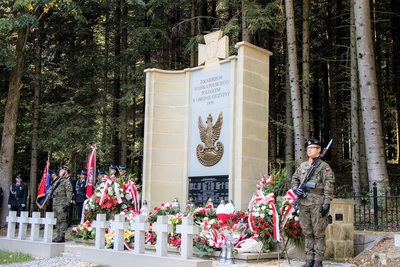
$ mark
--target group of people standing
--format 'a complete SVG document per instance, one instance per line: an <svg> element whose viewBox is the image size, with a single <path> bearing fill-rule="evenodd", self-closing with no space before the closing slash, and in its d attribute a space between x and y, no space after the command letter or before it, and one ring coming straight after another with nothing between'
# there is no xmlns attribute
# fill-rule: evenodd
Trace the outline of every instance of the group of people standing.
<svg viewBox="0 0 400 267"><path fill-rule="evenodd" d="M46 193L46 211L53 211L57 221L56 225L57 231L57 235L53 240L53 242L60 243L65 242L65 235L67 228L73 224L74 207L77 214L77 222L80 223L82 219L84 203L87 198L86 190L87 174L86 170L81 171L77 180L72 177L70 169L66 166L62 166L58 171L54 170L50 171L50 187ZM22 182L22 174L16 174L15 181L10 187L10 192L8 200L8 208L12 211L16 211L19 217L21 212L26 210L28 194L28 186ZM109 167L110 175L117 175L124 179L126 176L126 167L122 166L116 167L114 164ZM99 170L97 172L97 180L101 182L106 172Z"/></svg>
<svg viewBox="0 0 400 267"><path fill-rule="evenodd" d="M52 180L51 185L47 193L48 201L49 201L48 205L51 205L57 222L56 226L57 230L57 236L53 240L53 242L60 243L65 242L65 234L68 227L72 225L73 214L74 206L75 206L77 214L77 219L78 223L81 223L83 213L84 203L87 198L86 189L87 173L84 169L81 172L78 180L73 179L70 175L70 170L64 165L59 171L57 176ZM102 179L105 174L102 170L98 170L98 180ZM123 169L126 174L126 167L120 166L119 170ZM117 169L114 165L111 165L110 170Z"/></svg>
<svg viewBox="0 0 400 267"><path fill-rule="evenodd" d="M293 175L291 185L291 187L299 199L300 223L305 236L305 241L306 263L301 267L322 267L322 261L326 250L325 237L325 230L327 226L327 215L330 209L330 202L332 201L335 178L330 166L325 161L320 161L315 165L315 160L320 158L322 146L318 139L308 139L305 144L305 149L307 150L308 160L300 164ZM48 209L52 209L57 219L57 237L52 240L58 243L65 242L65 233L68 227L72 222L72 217L73 205L76 205L78 216L78 221L81 221L84 202L87 198L86 193L86 171L81 171L79 181L70 177L70 171L67 166L62 166L58 173L53 171L51 185L47 193ZM15 178L15 183L10 186L10 193L8 201L8 208L13 211L17 211L18 216L21 211L25 210L28 191L26 184L22 183L22 177L19 173ZM109 168L110 177L118 175L121 179L126 179L126 167L111 165ZM105 173L99 169L97 178L98 182L101 182ZM312 166L315 170L310 177L307 177L308 171ZM305 188L299 185L306 183Z"/></svg>

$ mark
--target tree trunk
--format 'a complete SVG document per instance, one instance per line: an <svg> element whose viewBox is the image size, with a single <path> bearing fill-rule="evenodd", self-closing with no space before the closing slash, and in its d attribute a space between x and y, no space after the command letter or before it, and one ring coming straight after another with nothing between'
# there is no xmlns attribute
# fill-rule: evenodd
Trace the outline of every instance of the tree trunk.
<svg viewBox="0 0 400 267"><path fill-rule="evenodd" d="M128 148L127 139L127 129L128 125L127 112L127 101L120 101L120 125L118 126L120 129L120 156L119 154L120 159L119 164L126 166L127 164L127 146ZM121 44L121 50L122 48L121 54L124 54L128 48L127 38L128 38L127 24L128 8L126 2L122 1L122 21ZM122 82L121 87L122 89L121 95L123 99L127 92L128 82L128 64L127 60L123 60L121 70L122 71L121 76L121 80Z"/></svg>
<svg viewBox="0 0 400 267"><path fill-rule="evenodd" d="M304 141L303 119L301 101L299 83L299 73L297 63L297 56L296 39L295 26L294 13L293 0L285 0L285 11L287 20L286 24L287 30L288 61L289 67L289 82L291 93L292 110L293 120L294 133L295 155L295 160L298 162L302 162L305 156Z"/></svg>
<svg viewBox="0 0 400 267"><path fill-rule="evenodd" d="M30 175L30 186L29 184L31 198L30 199L30 210L32 211L36 210L36 204L38 181L38 139L39 121L40 99L40 92L41 84L40 80L41 70L41 46L40 31L40 27L35 29L35 53L34 66L35 64L33 85L34 89L33 111L32 136L31 162Z"/></svg>
<svg viewBox="0 0 400 267"><path fill-rule="evenodd" d="M18 34L14 57L15 57L16 63L11 73L9 87L5 109L3 129L1 144L0 159L0 185L4 190L4 199L7 200L10 193L8 189L10 186L12 178L13 170L14 147L15 143L16 128L18 116L18 111L20 99L20 90L22 86L22 82L21 80L24 70L25 54L25 50L27 39L29 32L29 28L19 29ZM8 212L1 212L0 222L0 226L4 226ZM2 211L7 211L7 201L3 201Z"/></svg>
<svg viewBox="0 0 400 267"><path fill-rule="evenodd" d="M108 66L110 59L109 61L109 57L110 28L110 15L108 11L107 10L105 15L104 44L104 66ZM107 105L102 105L101 109L102 127L101 141L102 147L100 145L100 149L104 151L107 146L108 148L109 142L108 144L109 139L107 138L108 134L107 127L107 114L109 114ZM103 103L107 103L107 98L109 91L109 77L108 79L109 73L108 68L104 68L103 76L104 92L102 97L103 101Z"/></svg>
<svg viewBox="0 0 400 267"><path fill-rule="evenodd" d="M393 52L393 56L392 65L393 73L392 90L395 96L395 130L396 142L394 146L395 151L397 152L395 160L399 165L400 161L400 92L399 88L400 84L400 27L397 26L400 25L400 17L397 15L400 14L400 6L397 0L391 0L391 10L393 15L391 17L391 33L393 48L392 46Z"/></svg>
<svg viewBox="0 0 400 267"><path fill-rule="evenodd" d="M196 14L196 0L191 0L191 13L190 30L190 34L193 39L196 35L197 37L196 28L196 22L195 18ZM190 52L190 68L195 67L196 61L197 63L196 57L197 53L194 51L196 51L193 46Z"/></svg>
<svg viewBox="0 0 400 267"><path fill-rule="evenodd" d="M303 67L302 72L302 85L303 93L302 95L303 99L302 106L303 110L304 132L304 137L306 140L310 138L310 81L311 77L310 70L310 43L309 45L310 25L309 17L310 9L310 0L303 0L303 18L302 23L303 27L302 34L303 38L302 39L302 63Z"/></svg>
<svg viewBox="0 0 400 267"><path fill-rule="evenodd" d="M289 72L288 68L288 64L284 64L286 65L286 84L285 82L286 98L285 113L286 121L287 125L285 135L286 133L285 142L285 160L287 173L287 177L292 177L295 167L293 153L294 133L293 129L292 110L291 102L290 85L288 72Z"/></svg>
<svg viewBox="0 0 400 267"><path fill-rule="evenodd" d="M359 141L360 137L359 130L359 91L357 63L356 37L355 33L354 22L354 9L350 8L350 40L351 72L351 148L352 170L352 179L353 191L357 196L361 196L360 173L360 146ZM357 204L360 204L360 198L356 198ZM351 0L351 7L353 6L355 0Z"/></svg>
<svg viewBox="0 0 400 267"><path fill-rule="evenodd" d="M383 140L384 138L383 134L378 91L376 69L373 42L371 29L370 8L368 0L355 0L354 10L355 18L355 24L357 39L358 68L360 87L361 103L364 125L364 129L368 170L369 184L370 191L373 187L373 183L377 183L378 190L384 190L389 188L388 176L385 152L384 144Z"/></svg>
<svg viewBox="0 0 400 267"><path fill-rule="evenodd" d="M119 121L120 115L120 106L118 102L120 100L121 80L121 72L119 68L115 66L114 71L114 75L113 94L111 98L113 99L111 130L111 134L112 138L111 143L112 146L110 151L113 164L118 164L120 160L118 152L120 148L118 136L119 136L119 130L120 125ZM121 58L121 8L120 2L123 0L118 0L117 3L114 14L115 15L114 38L114 52L115 62L116 66L120 66Z"/></svg>
<svg viewBox="0 0 400 267"><path fill-rule="evenodd" d="M242 40L247 42L250 43L251 43L251 38L250 33L248 29L247 20L247 10L246 5L244 2L247 0L242 0L241 6L242 12Z"/></svg>

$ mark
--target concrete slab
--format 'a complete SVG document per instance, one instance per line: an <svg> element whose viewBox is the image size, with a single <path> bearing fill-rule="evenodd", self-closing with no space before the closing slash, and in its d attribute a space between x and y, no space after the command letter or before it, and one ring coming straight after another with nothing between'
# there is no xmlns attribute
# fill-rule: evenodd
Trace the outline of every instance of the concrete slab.
<svg viewBox="0 0 400 267"><path fill-rule="evenodd" d="M270 253L241 253L234 256L235 259L243 260L248 261L252 260L256 260L263 259L261 260L268 259L276 259L280 258L283 259L284 257L284 253L272 252L268 252Z"/></svg>
<svg viewBox="0 0 400 267"><path fill-rule="evenodd" d="M85 262L90 262L98 264L105 265L110 267L131 266L132 262L134 262L136 266L146 267L163 266L186 267L212 267L213 262L209 260L193 259L182 259L179 255L175 255L160 257L153 253L139 254L135 254L130 251L117 251L105 249L97 249L89 247L81 247L79 251L80 253L81 260Z"/></svg>
<svg viewBox="0 0 400 267"><path fill-rule="evenodd" d="M9 239L4 237L0 237L0 250L3 250L11 252L19 252L23 253L30 254L35 257L39 257L50 258L54 257L59 256L61 252L64 252L65 248L65 243L47 243L27 240Z"/></svg>

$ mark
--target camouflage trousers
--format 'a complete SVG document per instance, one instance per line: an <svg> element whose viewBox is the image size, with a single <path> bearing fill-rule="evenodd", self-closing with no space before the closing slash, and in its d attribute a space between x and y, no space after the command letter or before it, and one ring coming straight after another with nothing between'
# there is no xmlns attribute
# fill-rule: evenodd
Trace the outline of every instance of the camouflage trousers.
<svg viewBox="0 0 400 267"><path fill-rule="evenodd" d="M325 230L328 224L326 217L322 217L320 213L320 205L314 205L308 206L300 205L300 214L299 218L301 227L305 236L305 248L306 256L307 260L323 260L326 248L325 237Z"/></svg>
<svg viewBox="0 0 400 267"><path fill-rule="evenodd" d="M56 205L58 206L54 206L53 209L54 215L57 220L56 224L57 232L57 237L64 237L68 227L68 210L66 211L63 210L64 206L65 205Z"/></svg>

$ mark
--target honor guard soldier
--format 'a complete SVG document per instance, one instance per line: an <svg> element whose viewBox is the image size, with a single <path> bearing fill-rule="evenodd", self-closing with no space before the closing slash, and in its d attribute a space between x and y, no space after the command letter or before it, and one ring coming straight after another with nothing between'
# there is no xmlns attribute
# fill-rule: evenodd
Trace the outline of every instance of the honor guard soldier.
<svg viewBox="0 0 400 267"><path fill-rule="evenodd" d="M57 237L53 239L53 242L60 243L65 242L65 234L68 227L68 216L69 204L71 203L73 195L73 191L71 183L67 178L68 176L68 168L64 165L59 171L58 179L52 184L48 191L48 197L52 198L53 204L53 210L55 217L57 220L56 224L57 232Z"/></svg>
<svg viewBox="0 0 400 267"><path fill-rule="evenodd" d="M103 182L103 178L105 174L106 173L102 170L100 168L97 172L97 184L99 184Z"/></svg>
<svg viewBox="0 0 400 267"><path fill-rule="evenodd" d="M109 170L109 172L110 178L114 180L115 178L116 180L117 168L115 165L110 165Z"/></svg>
<svg viewBox="0 0 400 267"><path fill-rule="evenodd" d="M22 183L22 176L21 174L17 174L15 178L15 183L13 183L10 187L10 192L8 200L8 208L12 211L17 211L17 216L20 216L20 212L25 210L26 208L26 203L27 199L28 191L27 185L24 183Z"/></svg>
<svg viewBox="0 0 400 267"><path fill-rule="evenodd" d="M74 200L77 211L78 219L78 223L81 223L83 207L83 204L87 197L86 196L86 182L87 172L83 170L82 170L80 175L80 179L76 182Z"/></svg>
<svg viewBox="0 0 400 267"><path fill-rule="evenodd" d="M124 166L120 165L118 169L119 169L119 176L124 182L126 179L126 175L127 177L126 171L127 173L126 168L126 166Z"/></svg>
<svg viewBox="0 0 400 267"><path fill-rule="evenodd" d="M75 189L76 183L76 179L71 176L71 171L69 168L67 171L67 179L71 184L73 191L73 196L69 206L68 215L68 225L69 227L72 226L73 221L74 207L75 206L73 200L76 193Z"/></svg>
<svg viewBox="0 0 400 267"><path fill-rule="evenodd" d="M296 170L292 177L291 187L298 197L300 215L299 216L301 227L305 236L305 243L306 263L301 267L323 267L322 263L326 248L325 237L325 230L328 224L327 219L330 208L330 204L333 197L335 177L329 165L324 161L320 159L321 155L321 143L316 139L310 139L305 142L305 147L307 151L308 161L303 162ZM315 169L313 173L308 174L309 169ZM300 188L303 183L305 183L305 189Z"/></svg>

